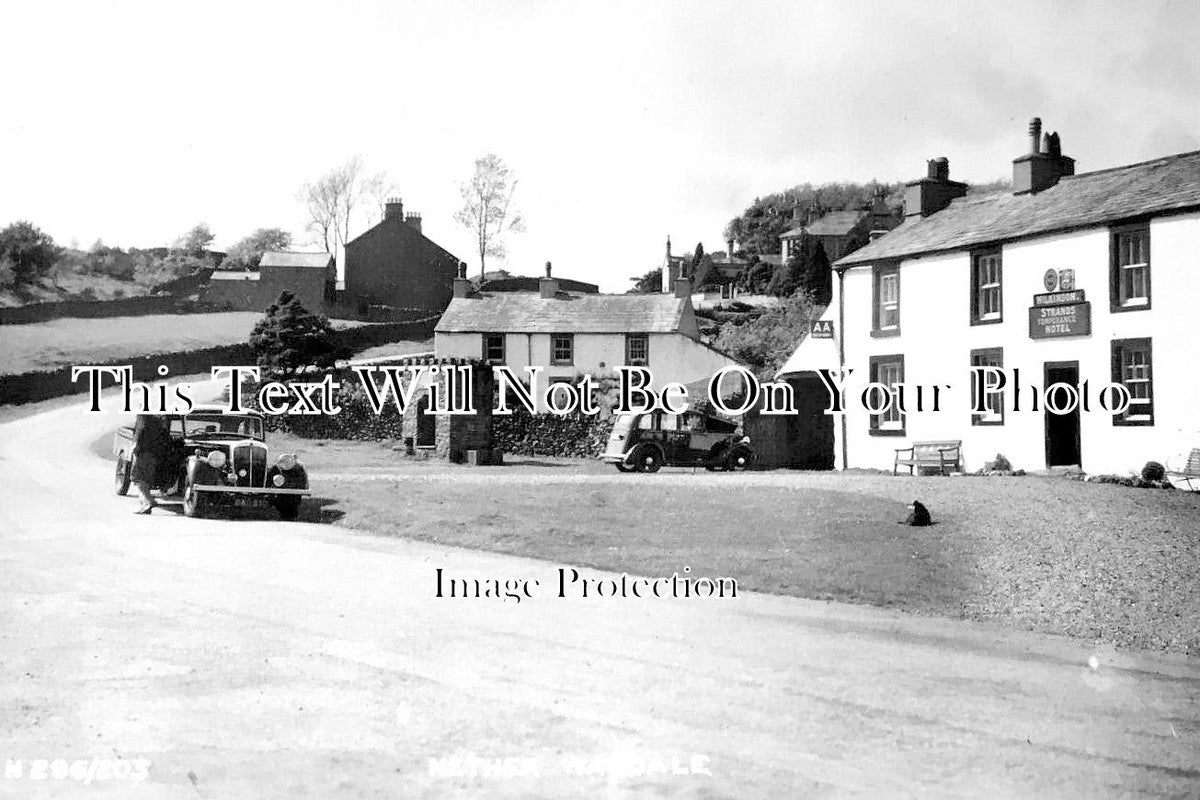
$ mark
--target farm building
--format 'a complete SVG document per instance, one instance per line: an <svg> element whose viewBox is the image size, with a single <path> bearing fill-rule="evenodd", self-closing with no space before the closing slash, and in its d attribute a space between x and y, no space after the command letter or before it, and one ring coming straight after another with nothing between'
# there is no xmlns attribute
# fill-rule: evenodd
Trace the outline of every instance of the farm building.
<svg viewBox="0 0 1200 800"><path fill-rule="evenodd" d="M269 251L263 254L257 271L229 270L214 270L201 296L203 302L229 310L260 311L264 310L285 290L300 298L305 308L318 313L328 313L333 303L336 273L332 256L325 252Z"/></svg>

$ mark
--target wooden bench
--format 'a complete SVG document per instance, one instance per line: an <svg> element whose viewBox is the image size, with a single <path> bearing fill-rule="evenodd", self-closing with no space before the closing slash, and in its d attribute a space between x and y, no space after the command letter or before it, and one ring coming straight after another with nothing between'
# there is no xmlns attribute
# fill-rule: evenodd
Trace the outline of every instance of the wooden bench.
<svg viewBox="0 0 1200 800"><path fill-rule="evenodd" d="M1175 488L1190 491L1200 491L1200 449L1192 449L1186 462L1181 468L1169 462L1166 466L1165 476Z"/></svg>
<svg viewBox="0 0 1200 800"><path fill-rule="evenodd" d="M940 475L948 475L950 471L960 470L962 440L936 441L914 442L908 448L896 448L893 474L897 475L899 466L909 466L910 475L918 474L917 470L921 468L938 468ZM902 453L907 453L907 457L902 457Z"/></svg>

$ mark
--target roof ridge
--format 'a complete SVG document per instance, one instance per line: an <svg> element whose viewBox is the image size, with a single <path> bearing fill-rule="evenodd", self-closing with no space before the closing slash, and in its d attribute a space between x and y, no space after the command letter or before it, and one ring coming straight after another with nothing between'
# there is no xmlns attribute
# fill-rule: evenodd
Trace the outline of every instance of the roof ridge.
<svg viewBox="0 0 1200 800"><path fill-rule="evenodd" d="M1061 177L1060 182L1067 181L1129 169L1143 167L1162 162L1167 162L1193 156L1200 156L1200 150L1193 150L1154 158L1139 162L1100 169Z"/></svg>

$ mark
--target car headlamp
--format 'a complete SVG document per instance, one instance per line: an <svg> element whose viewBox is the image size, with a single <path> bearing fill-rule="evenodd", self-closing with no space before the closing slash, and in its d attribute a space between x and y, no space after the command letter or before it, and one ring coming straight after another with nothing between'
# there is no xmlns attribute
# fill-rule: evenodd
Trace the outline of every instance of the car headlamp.
<svg viewBox="0 0 1200 800"><path fill-rule="evenodd" d="M273 477L272 482L277 487L282 487L286 481L285 477L281 474L276 473Z"/></svg>
<svg viewBox="0 0 1200 800"><path fill-rule="evenodd" d="M285 471L293 469L297 463L296 455L284 453L280 455L275 465L281 470Z"/></svg>
<svg viewBox="0 0 1200 800"><path fill-rule="evenodd" d="M227 459L226 455L223 451L215 450L208 453L205 459L208 465L216 469L223 467L226 463Z"/></svg>

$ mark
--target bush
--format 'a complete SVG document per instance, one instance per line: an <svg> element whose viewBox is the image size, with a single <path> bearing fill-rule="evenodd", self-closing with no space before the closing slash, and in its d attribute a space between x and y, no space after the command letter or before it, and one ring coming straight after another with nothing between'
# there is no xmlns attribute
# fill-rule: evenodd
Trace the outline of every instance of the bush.
<svg viewBox="0 0 1200 800"><path fill-rule="evenodd" d="M1012 471L1012 466L1010 461L1003 455L998 453L993 463L993 469L1001 471Z"/></svg>
<svg viewBox="0 0 1200 800"><path fill-rule="evenodd" d="M1165 468L1160 462L1150 461L1145 464L1141 471L1141 477L1143 481L1150 482L1162 481L1165 476Z"/></svg>
<svg viewBox="0 0 1200 800"><path fill-rule="evenodd" d="M764 310L760 316L743 324L723 326L715 346L748 365L758 376L771 376L787 360L810 331L813 321L819 317L820 311L806 294L800 292Z"/></svg>
<svg viewBox="0 0 1200 800"><path fill-rule="evenodd" d="M332 367L340 354L334 342L334 332L327 317L309 312L294 295L285 291L267 310L266 314L255 326L250 337L250 344L265 375L276 376L296 374L310 366L325 369Z"/></svg>

